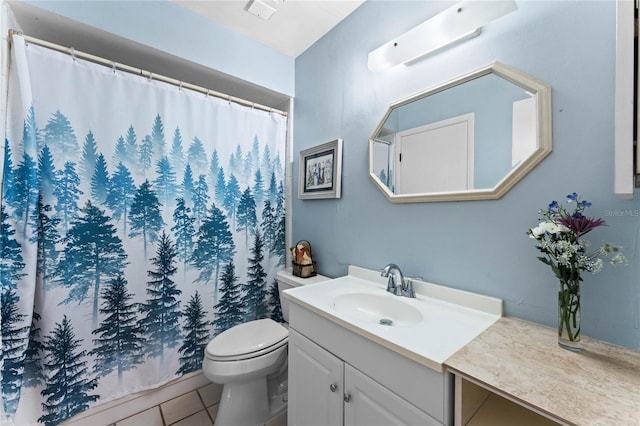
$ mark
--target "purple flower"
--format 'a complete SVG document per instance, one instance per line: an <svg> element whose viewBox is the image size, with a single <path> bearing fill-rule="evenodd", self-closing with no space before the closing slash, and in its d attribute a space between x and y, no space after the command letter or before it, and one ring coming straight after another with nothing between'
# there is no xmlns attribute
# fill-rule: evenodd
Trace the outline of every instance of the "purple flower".
<svg viewBox="0 0 640 426"><path fill-rule="evenodd" d="M574 201L578 198L578 194L574 192L571 194L567 195L567 201L569 202Z"/></svg>
<svg viewBox="0 0 640 426"><path fill-rule="evenodd" d="M577 206L579 207L577 208L582 208L591 207L592 203L589 202L585 200L578 202Z"/></svg>
<svg viewBox="0 0 640 426"><path fill-rule="evenodd" d="M555 201L553 201L548 205L548 209L551 210L553 210L557 208L558 206L558 202L554 200Z"/></svg>
<svg viewBox="0 0 640 426"><path fill-rule="evenodd" d="M606 224L603 219L586 217L579 213L576 213L572 215L567 215L562 217L557 220L558 223L565 226L574 232L579 236L583 235L589 232L595 228Z"/></svg>

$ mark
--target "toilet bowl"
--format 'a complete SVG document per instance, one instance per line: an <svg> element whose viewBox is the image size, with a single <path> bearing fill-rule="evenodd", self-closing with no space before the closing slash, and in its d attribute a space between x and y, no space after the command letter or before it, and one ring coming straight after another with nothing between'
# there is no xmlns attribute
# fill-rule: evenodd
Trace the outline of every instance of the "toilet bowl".
<svg viewBox="0 0 640 426"><path fill-rule="evenodd" d="M211 340L204 351L203 370L206 377L213 382L223 385L222 394L215 421L216 426L246 426L261 425L285 411L287 398L287 360L288 326L269 319L260 319L237 325L221 333ZM283 290L301 285L324 281L329 278L318 276L304 279L292 275L290 271L279 271L277 278L281 304L284 319L288 322L288 301L281 296Z"/></svg>

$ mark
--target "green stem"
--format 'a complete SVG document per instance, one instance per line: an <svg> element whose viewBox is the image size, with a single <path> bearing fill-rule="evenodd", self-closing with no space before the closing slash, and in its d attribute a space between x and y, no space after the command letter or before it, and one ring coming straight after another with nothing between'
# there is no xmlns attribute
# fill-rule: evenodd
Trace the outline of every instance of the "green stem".
<svg viewBox="0 0 640 426"><path fill-rule="evenodd" d="M561 287L559 294L559 303L560 315L558 333L559 337L562 337L564 328L566 330L566 334L569 341L573 342L579 340L580 327L579 320L580 305L579 286L579 281L566 280L560 280Z"/></svg>

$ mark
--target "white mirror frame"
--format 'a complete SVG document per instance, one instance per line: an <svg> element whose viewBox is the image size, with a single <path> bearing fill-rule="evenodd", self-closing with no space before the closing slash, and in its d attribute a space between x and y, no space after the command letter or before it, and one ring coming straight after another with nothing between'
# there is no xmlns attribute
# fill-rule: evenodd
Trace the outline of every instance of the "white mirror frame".
<svg viewBox="0 0 640 426"><path fill-rule="evenodd" d="M495 62L489 65L402 100L398 101L391 105L377 127L373 132L369 140L369 177L391 203L407 203L499 199L524 177L552 151L552 126L551 87L545 83L499 62ZM388 117L397 108L417 100L488 74L494 74L536 96L537 116L537 149L524 161L514 168L492 188L485 189L417 194L394 194L380 179L373 171L373 145L375 137L382 129Z"/></svg>

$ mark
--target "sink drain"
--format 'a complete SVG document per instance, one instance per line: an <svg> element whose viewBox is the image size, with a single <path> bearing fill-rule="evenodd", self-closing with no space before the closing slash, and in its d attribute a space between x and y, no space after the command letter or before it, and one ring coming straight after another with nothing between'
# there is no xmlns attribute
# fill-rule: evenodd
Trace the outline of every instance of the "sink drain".
<svg viewBox="0 0 640 426"><path fill-rule="evenodd" d="M391 319L385 318L383 318L379 320L379 324L389 326L393 325L393 321Z"/></svg>

